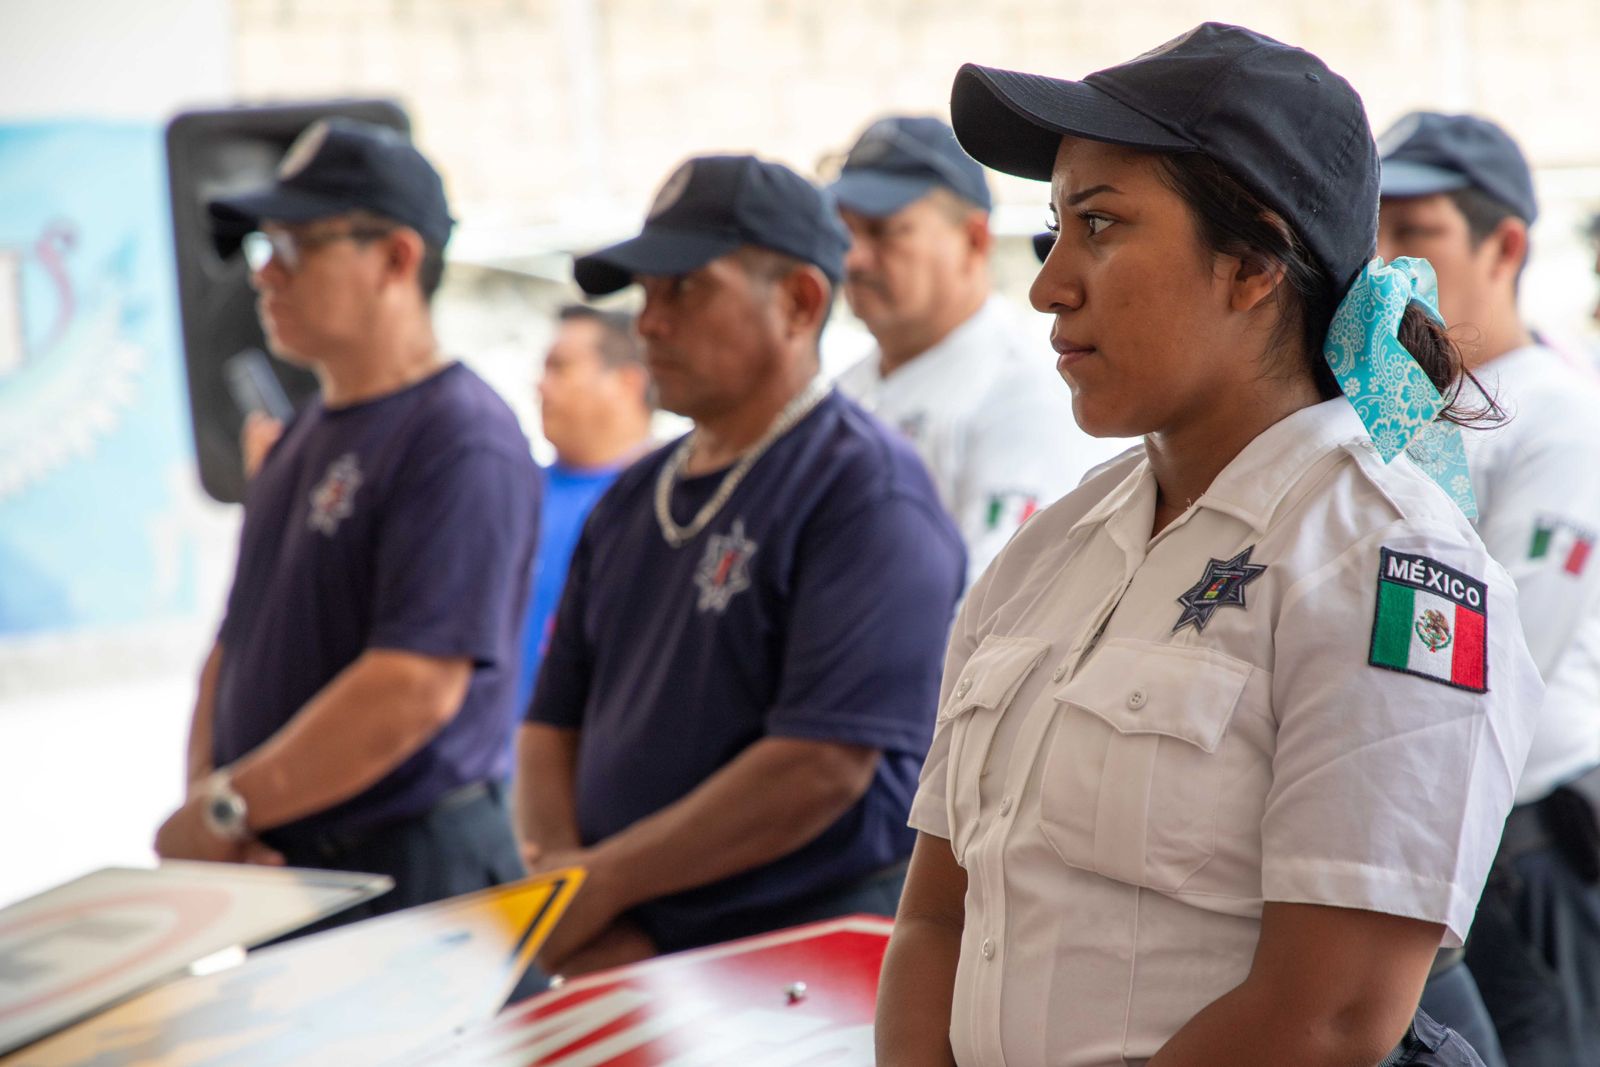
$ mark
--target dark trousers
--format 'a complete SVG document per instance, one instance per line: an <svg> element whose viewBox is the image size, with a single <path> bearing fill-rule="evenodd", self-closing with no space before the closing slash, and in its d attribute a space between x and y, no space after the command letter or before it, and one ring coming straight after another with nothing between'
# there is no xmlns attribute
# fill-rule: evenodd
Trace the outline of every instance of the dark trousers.
<svg viewBox="0 0 1600 1067"><path fill-rule="evenodd" d="M504 787L498 782L456 791L425 814L357 833L291 837L266 833L262 840L283 853L290 866L382 874L394 879L394 888L388 893L287 935L284 939L303 936L380 915L517 880L525 873L506 807Z"/></svg>
<svg viewBox="0 0 1600 1067"><path fill-rule="evenodd" d="M1484 1067L1483 1061L1459 1034L1435 1021L1425 1010L1419 1010L1399 1046L1380 1063L1378 1067Z"/></svg>
<svg viewBox="0 0 1600 1067"><path fill-rule="evenodd" d="M1419 1006L1433 1019L1455 1031L1478 1053L1486 1067L1508 1067L1491 1019L1474 978L1467 966L1459 962L1428 978Z"/></svg>
<svg viewBox="0 0 1600 1067"><path fill-rule="evenodd" d="M1582 881L1556 850L1543 847L1497 863L1481 899L1466 957L1497 1030L1509 1067L1600 1067L1600 888Z"/></svg>
<svg viewBox="0 0 1600 1067"><path fill-rule="evenodd" d="M661 953L675 952L853 914L866 914L894 917L907 873L907 863L901 862L842 887L833 888L778 906L755 911L718 916L714 921L695 924L692 928L674 927L660 922L640 921Z"/></svg>

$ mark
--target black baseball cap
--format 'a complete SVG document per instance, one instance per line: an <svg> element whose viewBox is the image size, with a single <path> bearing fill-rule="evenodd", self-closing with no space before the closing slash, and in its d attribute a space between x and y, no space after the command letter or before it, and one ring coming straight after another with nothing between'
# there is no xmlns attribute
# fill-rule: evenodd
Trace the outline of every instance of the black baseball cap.
<svg viewBox="0 0 1600 1067"><path fill-rule="evenodd" d="M1382 164L1381 195L1402 198L1435 195L1473 186L1505 206L1525 222L1532 223L1537 218L1537 205L1530 168L1516 143L1500 126L1477 116L1418 112L1403 117L1378 139Z"/></svg>
<svg viewBox="0 0 1600 1067"><path fill-rule="evenodd" d="M836 285L843 276L843 258L850 242L829 198L804 178L783 165L747 155L694 157L681 164L660 188L638 236L575 259L574 276L578 285L592 297L614 292L630 284L638 274L672 276L687 274L743 246L757 246L814 264Z"/></svg>
<svg viewBox="0 0 1600 1067"><path fill-rule="evenodd" d="M299 135L280 163L274 181L264 187L210 201L208 208L218 249L226 255L237 248L243 236L266 220L288 223L310 222L354 211L365 211L415 229L429 244L442 248L448 241L453 224L440 175L404 135L389 127L342 117L316 120Z"/></svg>
<svg viewBox="0 0 1600 1067"><path fill-rule="evenodd" d="M1378 199L1378 159L1362 101L1353 88L1315 55L1245 28L1210 21L1134 59L1073 81L967 64L957 73L952 92L952 125L964 149L981 162L1000 171L1047 182L1063 134L1163 153L1199 152L1215 160L1292 225L1314 258L1342 286L1348 285L1375 252Z"/></svg>
<svg viewBox="0 0 1600 1067"><path fill-rule="evenodd" d="M983 166L964 152L949 125L934 117L888 116L877 121L867 128L847 154L839 177L828 188L839 206L870 218L883 218L895 213L936 188L944 188L987 213L993 206Z"/></svg>

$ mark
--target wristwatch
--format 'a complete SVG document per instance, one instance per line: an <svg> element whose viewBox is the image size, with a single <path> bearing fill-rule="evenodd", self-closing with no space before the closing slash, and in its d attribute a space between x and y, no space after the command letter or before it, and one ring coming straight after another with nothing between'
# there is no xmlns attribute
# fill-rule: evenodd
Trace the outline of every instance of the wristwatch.
<svg viewBox="0 0 1600 1067"><path fill-rule="evenodd" d="M230 773L224 768L213 773L203 785L201 814L204 824L212 832L218 836L231 841L241 841L250 836L247 821L248 810L245 800L233 787Z"/></svg>

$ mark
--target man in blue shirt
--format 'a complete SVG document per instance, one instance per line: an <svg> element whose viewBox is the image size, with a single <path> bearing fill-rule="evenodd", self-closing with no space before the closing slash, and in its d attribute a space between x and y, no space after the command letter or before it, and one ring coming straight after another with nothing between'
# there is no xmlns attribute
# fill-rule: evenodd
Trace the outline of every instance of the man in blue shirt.
<svg viewBox="0 0 1600 1067"><path fill-rule="evenodd" d="M520 744L521 826L542 866L579 861L591 874L541 959L564 975L847 912L893 913L914 836L905 821L933 724L943 648L966 566L960 538L910 444L821 382L817 349L848 241L831 207L817 189L784 167L741 155L690 159L665 182L639 237L577 260L576 281L593 295L640 283L646 300L637 324L661 406L694 420L693 432L626 470L596 507L579 541Z"/></svg>
<svg viewBox="0 0 1600 1067"><path fill-rule="evenodd" d="M322 393L291 420L248 486L238 565L222 628L202 673L189 743L189 797L158 831L156 849L163 857L277 863L390 874L397 884L390 894L338 917L341 922L465 892L520 876L521 865L500 785L510 774L517 659L537 521L538 475L512 411L480 378L438 352L428 302L439 281L451 223L440 177L414 147L391 130L345 119L315 123L292 146L271 186L210 204L219 244L245 247L267 340L278 356L314 370Z"/></svg>
<svg viewBox="0 0 1600 1067"><path fill-rule="evenodd" d="M631 314L571 304L558 313L558 332L546 356L538 390L543 433L556 452L556 461L544 469L539 546L536 556L518 692L518 708L527 707L574 546L591 508L627 464L638 458L650 444L651 392Z"/></svg>

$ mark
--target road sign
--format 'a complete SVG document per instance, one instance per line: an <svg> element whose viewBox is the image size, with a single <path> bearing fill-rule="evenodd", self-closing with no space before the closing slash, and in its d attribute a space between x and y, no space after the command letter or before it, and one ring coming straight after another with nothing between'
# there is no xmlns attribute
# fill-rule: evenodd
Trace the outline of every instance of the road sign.
<svg viewBox="0 0 1600 1067"><path fill-rule="evenodd" d="M149 992L2 1061L6 1067L115 1067L160 1063L164 1067L358 1067L387 1064L493 1016L581 884L583 871L569 869L364 921L254 952L238 968L175 982Z"/></svg>
<svg viewBox="0 0 1600 1067"><path fill-rule="evenodd" d="M183 971L191 963L229 947L258 944L388 891L393 882L384 876L225 864L169 862L155 869L102 869L0 910L0 1054L19 1047Z"/></svg>
<svg viewBox="0 0 1600 1067"><path fill-rule="evenodd" d="M724 1067L872 1067L872 1024L879 970L892 926L888 919L859 916L819 923L670 956L581 978L510 1008L492 1022L409 1062L416 1067Z"/></svg>

